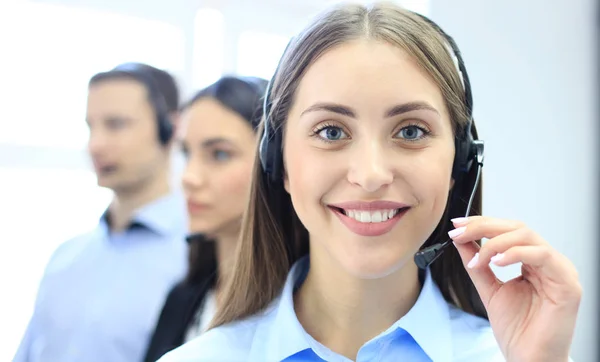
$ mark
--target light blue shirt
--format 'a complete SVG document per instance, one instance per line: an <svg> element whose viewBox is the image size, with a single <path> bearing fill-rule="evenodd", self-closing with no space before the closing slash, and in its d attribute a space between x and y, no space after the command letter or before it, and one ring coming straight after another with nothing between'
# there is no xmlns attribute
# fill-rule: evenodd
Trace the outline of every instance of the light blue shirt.
<svg viewBox="0 0 600 362"><path fill-rule="evenodd" d="M466 362L488 362L505 361L494 337L488 321L464 312L446 302L427 270L423 287L415 305L408 313L385 331L362 346L355 361ZM293 295L295 287L303 282L309 267L309 261L306 257L296 263L289 273L281 296L272 302L266 310L254 316L213 329L164 356L158 362L229 362L250 361L254 362L305 361L348 361L350 360L333 352L306 333L294 312Z"/></svg>
<svg viewBox="0 0 600 362"><path fill-rule="evenodd" d="M14 362L141 362L167 294L174 284L182 278L187 270L187 245L185 241L187 226L187 217L183 195L179 192L174 192L147 205L136 212L133 219L134 226L120 233L111 232L103 215L97 228L90 232L63 243L53 254L46 268L39 287L33 314L15 357Z"/></svg>

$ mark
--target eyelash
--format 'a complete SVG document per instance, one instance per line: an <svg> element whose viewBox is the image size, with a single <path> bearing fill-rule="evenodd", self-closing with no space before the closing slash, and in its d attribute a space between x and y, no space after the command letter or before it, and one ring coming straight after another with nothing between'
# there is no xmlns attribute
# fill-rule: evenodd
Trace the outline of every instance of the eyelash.
<svg viewBox="0 0 600 362"><path fill-rule="evenodd" d="M325 122L327 123L320 124L314 128L311 132L311 137L315 137L319 139L319 140L330 144L332 143L339 142L339 140L329 140L318 135L323 131L329 128L339 128L342 132L347 134L347 132L343 130L343 128L333 123Z"/></svg>
<svg viewBox="0 0 600 362"><path fill-rule="evenodd" d="M336 124L327 122L319 125L314 128L311 132L311 137L315 137L324 142L332 144L341 140L330 140L319 136L319 133L329 128L339 128L343 133L347 134L347 132L343 130L343 128ZM410 123L401 127L395 134L399 133L403 130L412 127L419 129L424 134L421 138L414 140L407 139L403 139L404 141L411 142L416 142L422 139L431 135L431 130L419 123L415 122L410 122Z"/></svg>
<svg viewBox="0 0 600 362"><path fill-rule="evenodd" d="M414 140L407 139L403 139L404 141L411 142L416 142L431 135L431 130L423 125L419 123L415 122L411 122L406 125L402 126L396 133L397 134L401 132L403 130L412 127L416 128L423 132L423 136L421 138Z"/></svg>

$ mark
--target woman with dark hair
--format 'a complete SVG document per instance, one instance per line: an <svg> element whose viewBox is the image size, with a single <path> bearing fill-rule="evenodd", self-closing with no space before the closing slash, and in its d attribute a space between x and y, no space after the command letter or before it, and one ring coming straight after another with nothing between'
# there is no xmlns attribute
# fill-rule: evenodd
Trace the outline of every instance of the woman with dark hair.
<svg viewBox="0 0 600 362"><path fill-rule="evenodd" d="M211 321L217 307L221 304L222 286L233 266L233 253L236 247L243 213L246 207L256 143L256 131L262 116L262 100L267 82L262 79L250 77L234 77L228 76L200 91L182 108L181 118L182 128L179 137L186 160L186 168L183 177L183 187L186 194L191 235L187 239L189 246L189 267L186 279L174 287L167 298L146 354L145 362L154 362L165 353L202 333Z"/></svg>
<svg viewBox="0 0 600 362"><path fill-rule="evenodd" d="M245 215L235 268L223 298L228 301L218 311L208 332L165 356L160 362L279 361L360 361L461 362L522 361L567 362L582 293L575 266L523 223L481 215L482 196L480 190L483 150L472 116L472 94L465 65L454 41L429 19L390 3L362 5L341 4L319 16L289 43L267 93L263 134L254 168L249 205ZM522 275L504 283L497 279L489 263L501 266L522 263Z"/></svg>

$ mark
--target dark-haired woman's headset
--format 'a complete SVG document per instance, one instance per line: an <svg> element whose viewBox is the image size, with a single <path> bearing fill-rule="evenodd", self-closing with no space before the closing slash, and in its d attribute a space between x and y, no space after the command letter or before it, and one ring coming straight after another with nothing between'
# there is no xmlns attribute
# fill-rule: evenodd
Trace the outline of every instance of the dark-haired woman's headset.
<svg viewBox="0 0 600 362"><path fill-rule="evenodd" d="M465 94L465 103L468 119L466 125L457 130L455 137L455 156L452 173L453 180L461 180L472 168L475 163L478 167L476 179L466 212L467 217L470 213L471 206L479 180L484 157L484 142L478 139L472 116L473 104L470 82L461 54L454 40L448 35L436 24L431 20L422 15L418 14L431 25L445 38L457 64L458 70L462 81ZM283 181L282 138L282 132L281 128L275 128L271 119L271 88L281 66L281 62L293 40L292 38L288 44L271 80L268 84L264 99L264 131L260 142L259 155L262 168L268 179L274 186L278 185ZM435 261L451 243L451 239L445 242L436 244L421 250L415 254L414 260L419 268L425 269Z"/></svg>
<svg viewBox="0 0 600 362"><path fill-rule="evenodd" d="M150 102L155 112L157 119L159 141L163 146L168 145L172 138L174 131L173 124L171 120L171 116L164 97L159 88L156 82L148 72L139 63L126 63L118 66L111 70L111 72L117 72L125 74L139 82L142 83L147 90Z"/></svg>

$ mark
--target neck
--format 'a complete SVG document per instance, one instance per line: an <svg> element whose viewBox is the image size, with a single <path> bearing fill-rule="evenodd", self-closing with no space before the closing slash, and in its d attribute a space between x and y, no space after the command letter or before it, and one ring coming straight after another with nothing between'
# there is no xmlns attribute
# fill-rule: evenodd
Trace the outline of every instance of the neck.
<svg viewBox="0 0 600 362"><path fill-rule="evenodd" d="M311 253L311 266L305 281L295 297L295 308L300 322L312 337L335 352L355 360L361 346L387 329L407 313L415 303L420 292L417 267L410 263L388 276L375 279L362 279L350 275L333 262L320 263Z"/></svg>
<svg viewBox="0 0 600 362"><path fill-rule="evenodd" d="M124 230L130 223L134 213L138 209L161 197L165 196L170 192L170 188L168 176L168 167L165 170L147 180L127 190L114 190L115 196L109 207L111 230L118 232Z"/></svg>
<svg viewBox="0 0 600 362"><path fill-rule="evenodd" d="M222 234L216 238L216 253L218 273L218 277L215 286L218 304L219 304L222 287L231 275L235 261L235 250L238 243L239 229L234 230L234 231Z"/></svg>

